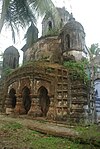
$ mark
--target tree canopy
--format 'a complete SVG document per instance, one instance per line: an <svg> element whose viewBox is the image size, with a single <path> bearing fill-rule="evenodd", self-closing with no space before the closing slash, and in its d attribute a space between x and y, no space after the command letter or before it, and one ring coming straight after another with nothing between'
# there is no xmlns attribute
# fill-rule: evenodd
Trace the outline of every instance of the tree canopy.
<svg viewBox="0 0 100 149"><path fill-rule="evenodd" d="M28 25L37 23L36 22L36 17L39 16L43 16L46 12L51 11L54 13L52 14L58 14L55 12L57 12L55 7L52 1L53 0L2 0L1 3L1 10L0 27L0 33L3 27L5 23L6 24L10 26L12 31L12 36L14 40L15 38L15 30L19 31L18 30L20 26L23 28L27 26Z"/></svg>
<svg viewBox="0 0 100 149"><path fill-rule="evenodd" d="M91 47L89 49L90 57L94 57L100 54L100 51L99 44L97 43L93 44L91 44Z"/></svg>

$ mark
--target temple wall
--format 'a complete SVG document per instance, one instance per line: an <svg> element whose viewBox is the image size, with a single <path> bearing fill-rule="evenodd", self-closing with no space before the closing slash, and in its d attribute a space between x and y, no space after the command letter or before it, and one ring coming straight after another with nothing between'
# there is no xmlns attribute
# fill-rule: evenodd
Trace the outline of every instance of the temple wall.
<svg viewBox="0 0 100 149"><path fill-rule="evenodd" d="M28 49L27 50L24 54L24 62L26 62L34 60L36 61L41 60L45 60L51 62L59 62L61 58L61 53L60 44L60 40L58 40L58 36L53 36L55 37L48 37L39 39L36 43L34 43L33 47Z"/></svg>
<svg viewBox="0 0 100 149"><path fill-rule="evenodd" d="M70 79L70 75L68 71L60 65L56 64L55 64L51 66L50 65L46 65L46 67L43 67L43 64L40 70L40 66L26 66L14 72L10 75L8 77L6 81L7 89L5 100L4 109L7 114L15 113L16 114L26 114L24 105L23 104L23 90L25 87L29 90L29 94L26 98L30 97L31 101L31 105L27 115L30 115L34 117L38 117L42 116L42 113L40 103L40 97L39 90L41 87L47 90L47 96L42 96L46 98L48 97L50 99L50 103L46 106L48 106L48 110L46 114L47 119L70 122L77 122L84 121L85 117L85 115L84 106L87 105L88 101L87 94L88 96L87 89L87 88L82 80L72 80ZM15 90L16 100L16 104L15 108L12 108L11 100L9 95L9 91L13 88ZM77 87L76 85L77 82Z"/></svg>

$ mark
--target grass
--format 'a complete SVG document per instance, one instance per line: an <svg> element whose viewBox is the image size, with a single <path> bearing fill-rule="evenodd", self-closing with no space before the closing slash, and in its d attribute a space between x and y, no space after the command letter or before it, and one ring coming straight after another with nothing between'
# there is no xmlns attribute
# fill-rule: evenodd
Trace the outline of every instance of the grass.
<svg viewBox="0 0 100 149"><path fill-rule="evenodd" d="M3 123L5 122L0 121L0 148L6 147L10 148L13 147L13 149L99 149L100 147L100 145L98 148L96 145L96 147L92 144L81 144L78 140L74 140L72 141L66 138L55 137L46 135L29 129L24 126L21 124L17 122L9 122ZM75 128L83 137L87 139L89 136L96 137L98 140L100 136L100 134L96 126L90 126L90 128L86 127L75 127ZM87 132L91 131L89 132L93 131L92 132L92 134ZM95 133L94 131L93 130L95 130ZM93 133L94 132L94 134Z"/></svg>
<svg viewBox="0 0 100 149"><path fill-rule="evenodd" d="M100 147L100 126L95 125L92 125L85 127L78 126L74 129L77 130L79 132L80 136L84 142L87 142L89 144L95 144L95 145Z"/></svg>
<svg viewBox="0 0 100 149"><path fill-rule="evenodd" d="M16 123L8 123L2 127L3 129L12 130L16 130L22 128L22 125L20 123L14 122Z"/></svg>
<svg viewBox="0 0 100 149"><path fill-rule="evenodd" d="M75 127L75 131L76 129L80 134L81 136L88 139L89 138L96 138L99 142L100 140L100 126L94 125L89 125L91 126L83 127L79 126Z"/></svg>

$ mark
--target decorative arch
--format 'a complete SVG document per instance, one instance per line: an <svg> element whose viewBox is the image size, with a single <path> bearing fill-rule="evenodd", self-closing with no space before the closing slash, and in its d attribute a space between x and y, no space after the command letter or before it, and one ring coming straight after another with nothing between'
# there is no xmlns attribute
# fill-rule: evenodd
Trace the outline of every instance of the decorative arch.
<svg viewBox="0 0 100 149"><path fill-rule="evenodd" d="M47 91L46 87L42 86L38 89L38 95L41 94L46 93L44 94L48 94L48 89Z"/></svg>
<svg viewBox="0 0 100 149"><path fill-rule="evenodd" d="M26 115L30 109L31 105L31 101L30 90L26 85L22 90L22 100L24 108L26 112Z"/></svg>
<svg viewBox="0 0 100 149"><path fill-rule="evenodd" d="M49 109L50 103L50 99L48 95L48 90L43 86L42 86L38 89L38 93L40 108L41 108L42 116L46 116Z"/></svg>
<svg viewBox="0 0 100 149"><path fill-rule="evenodd" d="M17 100L15 93L16 95L16 91L13 87L11 90L10 88L9 95L10 103L12 108L15 108L16 104L16 98Z"/></svg>

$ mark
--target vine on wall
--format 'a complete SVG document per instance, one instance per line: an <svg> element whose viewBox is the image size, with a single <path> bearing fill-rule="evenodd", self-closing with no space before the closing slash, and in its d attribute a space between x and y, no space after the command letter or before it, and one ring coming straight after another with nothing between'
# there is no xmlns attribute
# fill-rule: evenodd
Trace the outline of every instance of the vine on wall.
<svg viewBox="0 0 100 149"><path fill-rule="evenodd" d="M89 79L89 78L88 74L86 70L87 70L87 67L85 67L89 64L85 61L81 61L77 62L73 61L66 61L62 64L70 71L71 76L70 74L72 80L78 80L76 79L80 80L78 79L83 80L84 80L84 83L88 83Z"/></svg>

